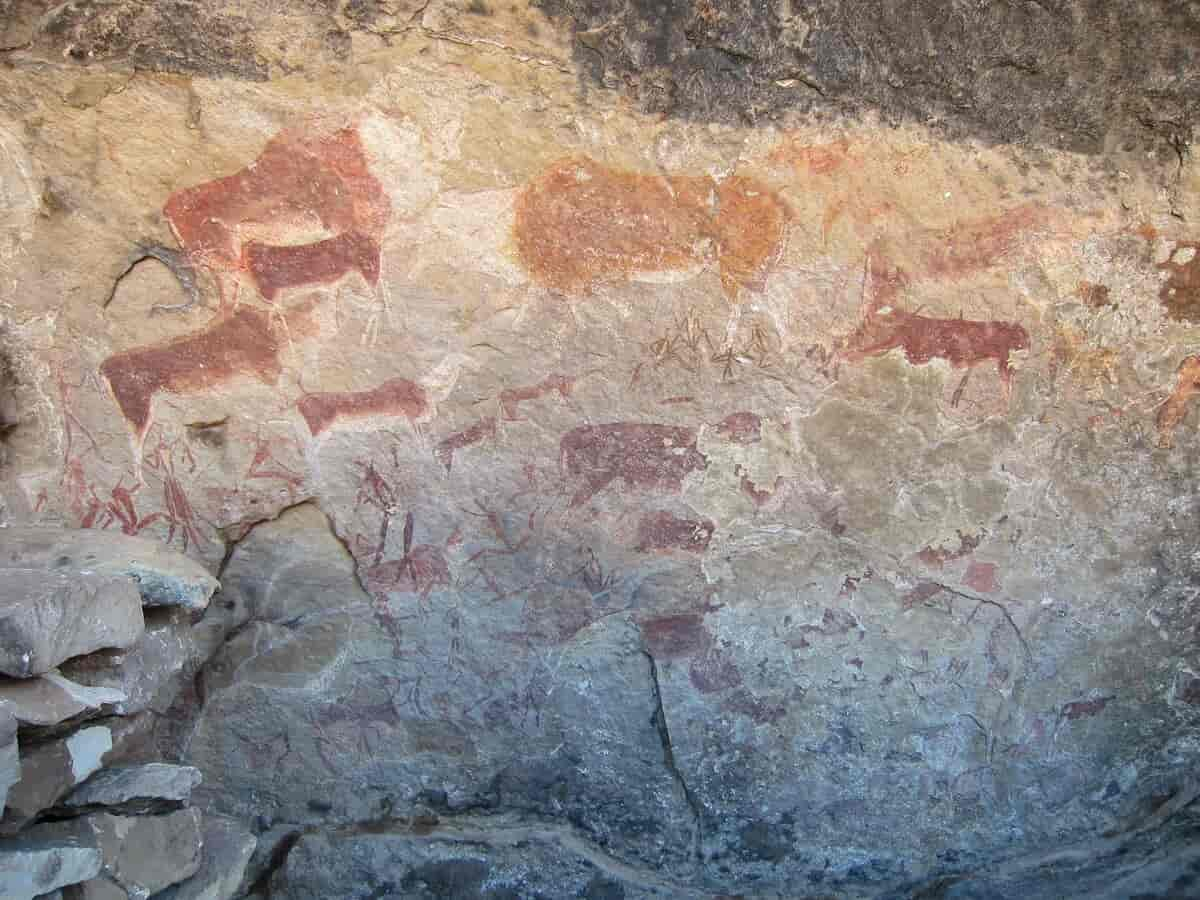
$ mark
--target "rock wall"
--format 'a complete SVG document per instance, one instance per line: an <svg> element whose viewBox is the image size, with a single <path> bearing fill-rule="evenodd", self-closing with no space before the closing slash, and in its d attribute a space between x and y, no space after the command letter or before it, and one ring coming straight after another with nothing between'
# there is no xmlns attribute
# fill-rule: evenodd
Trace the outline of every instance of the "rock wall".
<svg viewBox="0 0 1200 900"><path fill-rule="evenodd" d="M981 29L963 12L960 38L814 4L812 11L673 3L661 18L644 5L431 3L255 7L224 4L9 4L0 67L0 518L150 536L205 563L224 586L195 632L213 656L157 725L157 749L202 770L205 806L253 824L260 840L247 888L277 896L713 896L723 894L968 896L983 883L1035 896L1025 878L1048 865L1090 867L1108 887L1190 813L1200 701L1196 616L1200 359L1200 169L1190 151L1196 17L1182 5L1019 4ZM1161 54L1126 52L1130 22L1143 25ZM917 33L930 49L888 62Z"/></svg>

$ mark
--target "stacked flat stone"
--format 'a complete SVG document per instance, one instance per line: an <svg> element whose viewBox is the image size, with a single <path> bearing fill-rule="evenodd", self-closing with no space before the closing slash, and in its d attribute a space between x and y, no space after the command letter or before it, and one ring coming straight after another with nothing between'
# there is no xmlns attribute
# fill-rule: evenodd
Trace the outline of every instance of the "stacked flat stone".
<svg viewBox="0 0 1200 900"><path fill-rule="evenodd" d="M190 803L191 790L201 782L198 769L160 763L104 768L146 737L154 711L163 712L177 695L183 678L203 661L192 635L191 614L205 609L219 584L200 564L155 542L106 532L13 527L0 529L0 810L0 896L19 900L50 895L72 900L147 898L171 889L173 897L219 899L235 890L254 846L253 836L224 819L205 821Z"/></svg>

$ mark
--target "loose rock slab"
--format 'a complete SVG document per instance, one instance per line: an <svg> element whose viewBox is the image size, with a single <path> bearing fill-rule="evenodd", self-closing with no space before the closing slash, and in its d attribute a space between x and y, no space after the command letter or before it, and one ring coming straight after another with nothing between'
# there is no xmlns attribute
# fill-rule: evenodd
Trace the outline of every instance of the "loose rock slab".
<svg viewBox="0 0 1200 900"><path fill-rule="evenodd" d="M67 739L36 747L24 754L20 766L20 779L9 791L4 818L0 823L0 833L11 834L43 810L51 805L66 792L99 769L105 756L113 748L112 731L106 726L93 726L77 731Z"/></svg>
<svg viewBox="0 0 1200 900"><path fill-rule="evenodd" d="M119 704L127 698L123 691L104 687L89 687L75 683L52 670L37 678L14 680L0 680L0 710L6 711L22 723L33 725L53 725L67 720L88 710L96 710L107 704Z"/></svg>
<svg viewBox="0 0 1200 900"><path fill-rule="evenodd" d="M43 674L69 658L104 648L131 646L143 631L142 601L136 586L126 577L111 574L53 571L48 567L0 568L0 673L20 678ZM4 559L11 555L11 548L4 544ZM8 541L6 532L0 540Z"/></svg>
<svg viewBox="0 0 1200 900"><path fill-rule="evenodd" d="M116 806L138 800L159 800L186 802L194 788L201 782L202 776L198 768L161 763L150 763L145 765L110 768L98 772L77 788L65 801L66 806L76 808L92 806Z"/></svg>
<svg viewBox="0 0 1200 900"><path fill-rule="evenodd" d="M257 845L257 839L234 820L215 816L206 816L203 825L203 845L200 869L190 878L156 896L156 900L228 900L236 894L249 860Z"/></svg>
<svg viewBox="0 0 1200 900"><path fill-rule="evenodd" d="M204 609L219 585L216 579L199 563L154 541L110 532L86 529L70 530L29 527L8 527L0 538L0 568L56 570L74 573L83 572L130 577L136 582L144 606L176 605L194 609Z"/></svg>
<svg viewBox="0 0 1200 900"><path fill-rule="evenodd" d="M157 712L165 712L177 695L184 682L203 659L203 650L197 643L190 620L190 613L183 609L153 609L147 617L143 634L132 647L124 650L105 650L68 660L61 668L62 674L81 684L116 689L125 692L126 699L113 707L115 714L130 715L152 708Z"/></svg>
<svg viewBox="0 0 1200 900"><path fill-rule="evenodd" d="M29 900L62 887L92 878L101 871L102 860L99 848L74 841L61 840L28 840L0 842L0 895L8 900Z"/></svg>
<svg viewBox="0 0 1200 900"><path fill-rule="evenodd" d="M192 876L199 869L201 852L200 811L190 808L159 816L141 816L131 817L100 813L83 816L77 819L36 826L29 832L39 838L56 836L72 839L81 845L97 847L103 863L100 872L92 873L108 879L130 896L144 898Z"/></svg>

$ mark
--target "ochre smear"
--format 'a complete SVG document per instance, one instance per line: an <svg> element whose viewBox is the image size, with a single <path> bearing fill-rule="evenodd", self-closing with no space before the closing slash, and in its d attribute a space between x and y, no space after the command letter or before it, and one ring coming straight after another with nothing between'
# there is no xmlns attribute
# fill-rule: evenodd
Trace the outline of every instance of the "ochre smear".
<svg viewBox="0 0 1200 900"><path fill-rule="evenodd" d="M239 375L251 376L267 384L275 384L281 372L279 354L287 334L294 338L312 333L311 303L305 303L290 312L285 319L286 328L272 325L271 316L248 307L241 307L202 330L182 336L160 345L132 349L110 356L99 369L109 383L119 407L140 440L144 438L150 422L152 396L161 391L180 394L203 391L224 383Z"/></svg>
<svg viewBox="0 0 1200 900"><path fill-rule="evenodd" d="M1192 355L1184 359L1178 368L1176 387L1157 412L1156 421L1159 434L1158 443L1159 448L1168 449L1172 447L1174 430L1185 417L1192 397L1200 391L1200 355Z"/></svg>
<svg viewBox="0 0 1200 900"><path fill-rule="evenodd" d="M297 128L284 131L271 140L253 163L232 175L179 191L170 196L163 211L184 250L196 264L218 273L248 272L268 301L284 288L332 281L355 269L372 285L379 277L380 242L391 213L391 204L378 180L370 172L357 129L347 127L331 134L312 136ZM316 225L333 236L312 242L305 239ZM244 233L255 238L244 243Z"/></svg>
<svg viewBox="0 0 1200 900"><path fill-rule="evenodd" d="M765 185L747 177L732 177L719 182L707 176L652 176L611 168L587 158L572 158L556 163L524 189L515 203L515 238L521 262L539 283L566 294L588 293L598 283L626 280L638 272L692 271L716 259L726 295L735 300L740 287L759 291L782 248L790 213L785 203Z"/></svg>
<svg viewBox="0 0 1200 900"><path fill-rule="evenodd" d="M995 360L1006 394L1011 386L1010 353L1029 348L1029 334L1020 324L993 320L981 321L927 317L896 308L869 311L862 324L844 343L845 354L851 361L881 355L895 349L902 349L908 362L914 365L924 365L939 357L957 368L970 367L989 360Z"/></svg>
<svg viewBox="0 0 1200 900"><path fill-rule="evenodd" d="M706 468L707 460L696 448L696 430L689 428L656 424L615 423L576 428L564 435L560 443L560 467L567 475L582 478L583 482L572 498L570 506L581 506L616 479L621 478L627 487L679 491L686 474Z"/></svg>
<svg viewBox="0 0 1200 900"><path fill-rule="evenodd" d="M380 416L405 416L412 420L420 417L427 409L426 394L421 385L400 377L389 380L372 389L358 392L334 392L309 394L301 399L297 405L313 436L317 436L341 420L355 420Z"/></svg>

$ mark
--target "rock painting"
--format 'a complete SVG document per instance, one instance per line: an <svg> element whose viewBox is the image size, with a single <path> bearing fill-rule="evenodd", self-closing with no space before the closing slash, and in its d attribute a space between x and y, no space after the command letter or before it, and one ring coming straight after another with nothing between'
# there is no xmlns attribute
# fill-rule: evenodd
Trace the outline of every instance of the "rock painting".
<svg viewBox="0 0 1200 900"><path fill-rule="evenodd" d="M561 374L551 374L537 384L501 391L500 402L504 419L508 421L519 421L518 405L522 402L538 399L552 392L557 392L562 399L568 399L574 389L576 378Z"/></svg>
<svg viewBox="0 0 1200 900"><path fill-rule="evenodd" d="M1176 386L1169 397L1160 407L1156 416L1159 448L1168 449L1173 446L1173 436L1176 428L1186 416L1193 396L1200 392L1200 355L1193 355L1185 358L1178 367Z"/></svg>
<svg viewBox="0 0 1200 900"><path fill-rule="evenodd" d="M902 349L909 364L923 365L940 358L957 368L968 368L990 360L995 361L1006 396L1011 389L1010 355L1015 351L1028 349L1030 345L1028 332L1017 323L992 320L985 321L931 317L890 306L881 306L876 303L869 308L859 328L844 341L843 355L852 361L885 354L895 349Z"/></svg>
<svg viewBox="0 0 1200 900"><path fill-rule="evenodd" d="M762 421L758 415L747 411L732 413L721 421L716 427L717 433L724 439L733 443L742 444L752 444L761 441Z"/></svg>
<svg viewBox="0 0 1200 900"><path fill-rule="evenodd" d="M298 402L297 407L314 438L339 422L382 417L406 417L411 420L420 418L428 409L425 390L421 385L404 378L397 377L384 382L372 389L355 392L333 392L308 394Z"/></svg>
<svg viewBox="0 0 1200 900"><path fill-rule="evenodd" d="M426 599L435 587L448 585L450 581L449 566L440 548L429 544L413 545L414 517L410 511L406 516L403 538L403 554L400 559L378 562L367 569L364 581L367 589L373 596L380 597L392 591L403 591L406 583L411 591Z"/></svg>
<svg viewBox="0 0 1200 900"><path fill-rule="evenodd" d="M560 440L560 467L564 474L583 480L570 501L572 508L584 504L619 477L628 488L679 492L685 475L706 468L707 460L696 448L697 435L693 428L624 422L575 428Z"/></svg>
<svg viewBox="0 0 1200 900"><path fill-rule="evenodd" d="M637 531L637 550L641 552L654 551L680 550L693 553L702 553L706 551L715 529L714 523L708 519L686 519L680 518L666 511L659 510L645 514L639 521Z"/></svg>
<svg viewBox="0 0 1200 900"><path fill-rule="evenodd" d="M150 426L152 398L159 392L182 394L208 390L240 376L253 377L268 385L276 384L282 371L280 353L289 338L308 336L315 332L311 302L296 307L276 324L269 313L242 306L204 328L157 345L123 351L107 358L100 368L124 417L140 442Z"/></svg>
<svg viewBox="0 0 1200 900"><path fill-rule="evenodd" d="M1168 274L1160 289L1159 297L1169 316L1175 320L1200 323L1200 242L1180 242L1175 244L1166 261L1158 266Z"/></svg>
<svg viewBox="0 0 1200 900"><path fill-rule="evenodd" d="M489 437L494 438L498 429L495 417L485 417L462 431L457 432L440 441L435 450L435 454L439 461L445 466L448 473L451 471L455 452L466 447L474 445Z"/></svg>
<svg viewBox="0 0 1200 900"><path fill-rule="evenodd" d="M995 216L959 223L948 229L930 236L929 247L922 255L923 270L930 277L946 280L956 280L995 265L1013 249L1022 234L1045 223L1048 217L1046 209L1039 204L1025 204Z"/></svg>
<svg viewBox="0 0 1200 900"><path fill-rule="evenodd" d="M281 290L298 286L333 282L352 271L358 271L370 285L377 285L380 273L380 246L392 207L379 181L371 174L357 130L350 126L329 134L312 137L300 129L285 130L271 140L253 163L234 174L176 192L168 200L163 211L177 239L194 264L211 271L219 282L222 306L229 300L227 285L236 291L239 274L247 273L265 299L272 302Z"/></svg>
<svg viewBox="0 0 1200 900"><path fill-rule="evenodd" d="M520 260L536 281L563 294L587 293L603 282L626 280L640 273L693 272L716 260L725 294L735 301L740 289L761 290L767 274L783 248L790 209L772 190L752 178L736 176L719 181L707 176L646 175L612 168L587 158L570 158L553 165L523 190L516 201L515 238Z"/></svg>

